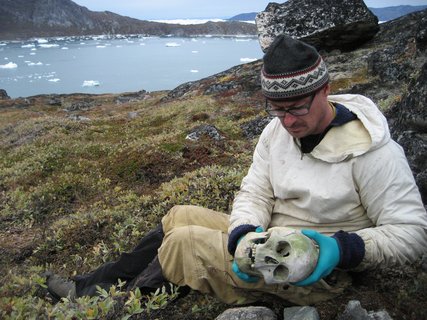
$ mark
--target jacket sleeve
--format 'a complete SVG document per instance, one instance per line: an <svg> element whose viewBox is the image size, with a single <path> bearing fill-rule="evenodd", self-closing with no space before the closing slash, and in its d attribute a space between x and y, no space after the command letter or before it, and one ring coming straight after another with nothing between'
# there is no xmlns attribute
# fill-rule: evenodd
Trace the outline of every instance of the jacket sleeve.
<svg viewBox="0 0 427 320"><path fill-rule="evenodd" d="M274 199L273 190L270 179L270 160L269 149L270 143L274 129L273 123L270 123L263 131L258 142L253 155L253 161L246 176L242 181L240 189L235 198L230 218L229 234L238 226L246 225L261 226L265 231L270 223L272 210L274 203Z"/></svg>
<svg viewBox="0 0 427 320"><path fill-rule="evenodd" d="M365 244L365 256L361 263L355 270L359 270L396 265L414 261L427 251L427 215L419 192L403 151L399 145L391 140L385 145L373 152L367 153L359 160L354 163L354 178L358 189L362 204L366 210L368 216L376 227L363 229L356 232L363 240Z"/></svg>

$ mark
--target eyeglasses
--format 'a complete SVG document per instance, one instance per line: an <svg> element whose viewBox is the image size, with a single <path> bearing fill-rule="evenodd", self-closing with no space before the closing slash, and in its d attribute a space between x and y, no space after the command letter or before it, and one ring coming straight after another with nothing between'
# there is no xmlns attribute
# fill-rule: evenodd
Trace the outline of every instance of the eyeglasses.
<svg viewBox="0 0 427 320"><path fill-rule="evenodd" d="M308 114L315 96L316 96L316 92L310 97L310 102L300 106L286 109L278 109L273 105L270 103L268 99L266 99L265 104L265 109L267 113L271 116L278 117L283 117L288 113L294 116L301 116L306 115Z"/></svg>

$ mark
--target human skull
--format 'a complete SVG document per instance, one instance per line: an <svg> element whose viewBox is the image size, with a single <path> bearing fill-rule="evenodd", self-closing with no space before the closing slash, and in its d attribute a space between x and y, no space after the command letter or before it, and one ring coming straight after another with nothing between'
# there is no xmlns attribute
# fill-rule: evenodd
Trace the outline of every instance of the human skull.
<svg viewBox="0 0 427 320"><path fill-rule="evenodd" d="M310 275L316 266L318 257L318 250L314 242L297 230L285 227L274 227L265 232L258 233L254 232L247 233L238 244L235 254L235 261L241 271L253 276L263 277L266 284L283 284L291 282L297 282L304 279Z"/></svg>

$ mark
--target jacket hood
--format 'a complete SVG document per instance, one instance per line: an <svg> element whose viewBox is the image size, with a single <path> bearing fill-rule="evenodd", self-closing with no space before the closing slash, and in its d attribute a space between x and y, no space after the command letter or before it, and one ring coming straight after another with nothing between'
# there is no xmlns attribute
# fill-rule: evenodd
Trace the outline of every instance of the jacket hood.
<svg viewBox="0 0 427 320"><path fill-rule="evenodd" d="M332 128L326 135L322 141L310 154L314 157L327 162L337 162L350 159L368 152L379 148L384 145L391 139L387 120L372 100L361 95L347 94L342 95L329 95L328 100L332 102L341 104L358 116L358 121L353 121L346 124L341 127Z"/></svg>

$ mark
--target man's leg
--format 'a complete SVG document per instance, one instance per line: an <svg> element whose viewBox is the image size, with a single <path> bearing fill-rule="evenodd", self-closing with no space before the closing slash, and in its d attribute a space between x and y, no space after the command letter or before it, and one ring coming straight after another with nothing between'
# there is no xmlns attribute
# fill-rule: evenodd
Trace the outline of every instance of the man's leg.
<svg viewBox="0 0 427 320"><path fill-rule="evenodd" d="M157 255L158 248L160 247L164 236L161 223L159 226L152 230L143 237L135 248L129 253L123 253L117 261L105 263L91 273L74 277L72 281L66 281L55 275L49 275L47 279L48 291L57 298L66 297L68 291L78 297L83 296L93 296L97 295L96 285L107 290L113 285L118 283L118 279L129 282L141 273Z"/></svg>

